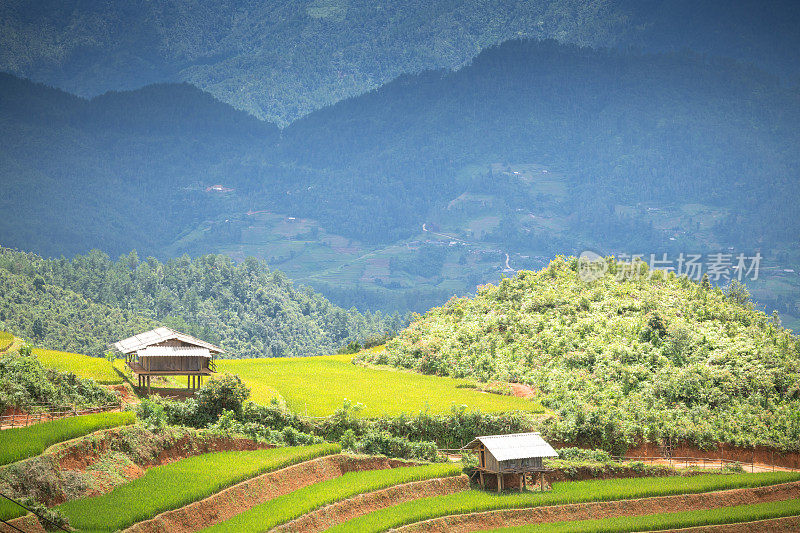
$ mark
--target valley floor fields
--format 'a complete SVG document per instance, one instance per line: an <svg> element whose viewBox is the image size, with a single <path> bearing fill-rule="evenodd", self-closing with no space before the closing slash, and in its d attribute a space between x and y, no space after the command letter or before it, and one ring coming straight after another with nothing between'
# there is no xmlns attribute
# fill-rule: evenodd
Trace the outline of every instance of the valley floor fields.
<svg viewBox="0 0 800 533"><path fill-rule="evenodd" d="M473 384L467 380L430 376L406 371L360 366L351 363L352 354L316 357L217 360L218 371L238 374L251 389L253 402L267 404L274 398L282 398L292 411L311 416L329 416L347 400L364 405L358 415L367 417L405 413L414 414L426 410L433 414L449 412L454 405L488 412L520 411L543 412L541 405L532 400L483 392L470 388Z"/></svg>

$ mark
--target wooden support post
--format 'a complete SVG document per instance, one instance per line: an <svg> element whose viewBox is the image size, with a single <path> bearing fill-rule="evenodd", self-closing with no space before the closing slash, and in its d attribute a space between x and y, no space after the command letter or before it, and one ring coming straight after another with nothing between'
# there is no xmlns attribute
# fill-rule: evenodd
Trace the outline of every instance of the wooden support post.
<svg viewBox="0 0 800 533"><path fill-rule="evenodd" d="M522 489L525 490L526 490L527 486L526 485L527 481L526 480L526 474L524 471L522 474Z"/></svg>
<svg viewBox="0 0 800 533"><path fill-rule="evenodd" d="M151 394L151 379L149 374L146 378L147 384L147 390L148 398Z"/></svg>
<svg viewBox="0 0 800 533"><path fill-rule="evenodd" d="M544 492L544 472L541 472L540 475L540 492Z"/></svg>
<svg viewBox="0 0 800 533"><path fill-rule="evenodd" d="M497 477L497 491L499 494L502 490L503 482L503 476L502 472L498 472Z"/></svg>
<svg viewBox="0 0 800 533"><path fill-rule="evenodd" d="M485 488L484 472L481 470L480 472L479 470L480 483L482 488Z"/></svg>
<svg viewBox="0 0 800 533"><path fill-rule="evenodd" d="M519 484L519 490L521 491L523 490L524 480L525 473L523 471L520 475Z"/></svg>

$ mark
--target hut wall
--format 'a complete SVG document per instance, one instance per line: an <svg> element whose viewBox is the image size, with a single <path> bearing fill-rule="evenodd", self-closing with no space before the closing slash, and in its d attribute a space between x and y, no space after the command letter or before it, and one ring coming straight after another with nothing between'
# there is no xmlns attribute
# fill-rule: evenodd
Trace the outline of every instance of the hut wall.
<svg viewBox="0 0 800 533"><path fill-rule="evenodd" d="M496 458L492 455L488 448L485 452L485 469L491 472L500 472L500 465Z"/></svg>
<svg viewBox="0 0 800 533"><path fill-rule="evenodd" d="M183 356L153 356L142 358L142 363L144 367L150 371L168 371L172 372L187 371L199 371L206 367L205 358L201 357Z"/></svg>

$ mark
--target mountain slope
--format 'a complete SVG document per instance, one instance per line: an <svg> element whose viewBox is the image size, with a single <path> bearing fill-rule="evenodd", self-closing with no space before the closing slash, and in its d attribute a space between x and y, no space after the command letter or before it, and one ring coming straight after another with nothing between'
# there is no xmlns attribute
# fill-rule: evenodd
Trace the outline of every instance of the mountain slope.
<svg viewBox="0 0 800 533"><path fill-rule="evenodd" d="M495 0L471 0L380 2L361 0L268 1L255 3L242 0L205 4L183 0L89 2L72 0L31 3L11 0L0 5L0 69L88 96L165 81L189 81L238 108L282 124L341 99L374 88L399 75L424 69L458 67L484 48L514 37L555 38L562 42L593 46L635 46L657 51L683 48L756 62L782 75L798 75L800 69L795 52L800 42L798 31L800 12L795 2L783 0L726 2L719 0L692 2L685 0L547 0L502 2Z"/></svg>
<svg viewBox="0 0 800 533"><path fill-rule="evenodd" d="M611 260L607 274L588 284L581 280L577 258L558 258L540 272L522 271L515 278L482 288L474 298L451 299L444 307L432 309L387 344L387 353L373 356L371 360L432 374L526 382L540 390L543 404L556 412L547 429L559 441L623 450L642 441L688 443L706 447L722 441L744 447L767 445L797 451L800 440L800 340L753 307L740 289L725 291L674 276Z"/></svg>
<svg viewBox="0 0 800 533"><path fill-rule="evenodd" d="M573 216L571 232L607 246L640 233L651 247L670 246L666 234L652 236L644 224L614 231L616 223L626 224L614 211L614 204L700 202L736 210L741 218L716 228L715 243L750 247L777 241L793 241L797 233L800 160L793 147L800 143L800 96L764 73L729 61L714 61L688 53L664 55L623 54L534 41L514 41L486 50L458 72L430 72L400 78L373 92L337 104L300 119L284 131L285 156L299 164L329 171L348 187L319 184L316 191L291 197L302 214L303 203L325 210L327 219L340 223L334 206L347 205L366 212L379 207L383 217L392 217L391 227L418 227L433 209L441 209L465 191L499 196L510 208L505 214L522 242L529 239L515 219L519 210L535 213L542 201L521 178L501 171L510 164L537 164L566 170L568 197L556 210ZM366 237L379 226L374 222L361 233ZM483 167L479 174L463 171L472 165ZM489 170L490 164L503 162L500 169ZM330 206L318 202L330 198Z"/></svg>

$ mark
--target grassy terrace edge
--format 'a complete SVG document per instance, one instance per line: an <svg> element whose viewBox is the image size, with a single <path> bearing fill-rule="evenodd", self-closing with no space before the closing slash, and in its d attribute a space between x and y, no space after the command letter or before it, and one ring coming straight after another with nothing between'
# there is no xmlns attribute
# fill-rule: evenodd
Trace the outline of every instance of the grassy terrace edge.
<svg viewBox="0 0 800 533"><path fill-rule="evenodd" d="M579 521L565 521L504 528L492 530L483 530L507 533L595 533L645 531L654 531L712 525L724 525L795 516L800 516L800 499L794 499L711 509L665 513L634 517L615 517L602 519Z"/></svg>
<svg viewBox="0 0 800 533"><path fill-rule="evenodd" d="M262 450L218 452L191 457L150 469L142 477L114 488L111 492L98 496L76 500L62 504L58 508L69 519L71 526L81 531L113 531L120 530L169 510L178 508L202 499L228 487L261 474L322 456L338 453L341 449L338 445L321 444L312 446L276 448Z"/></svg>
<svg viewBox="0 0 800 533"><path fill-rule="evenodd" d="M461 464L438 464L394 468L389 470L376 470L346 473L340 477L311 485L256 506L226 521L202 530L205 533L236 531L240 533L264 531L288 522L324 506L361 494L371 492L406 483L460 475L462 471Z"/></svg>
<svg viewBox="0 0 800 533"><path fill-rule="evenodd" d="M348 531L377 532L421 521L445 516L497 510L600 501L622 500L636 498L698 493L737 488L750 488L800 480L800 473L788 472L772 472L768 473L722 475L718 474L706 474L688 477L634 478L553 483L553 491L545 493L515 493L499 494L474 490L468 492L422 499L403 503L394 507L373 512L330 528L329 532L343 533Z"/></svg>

